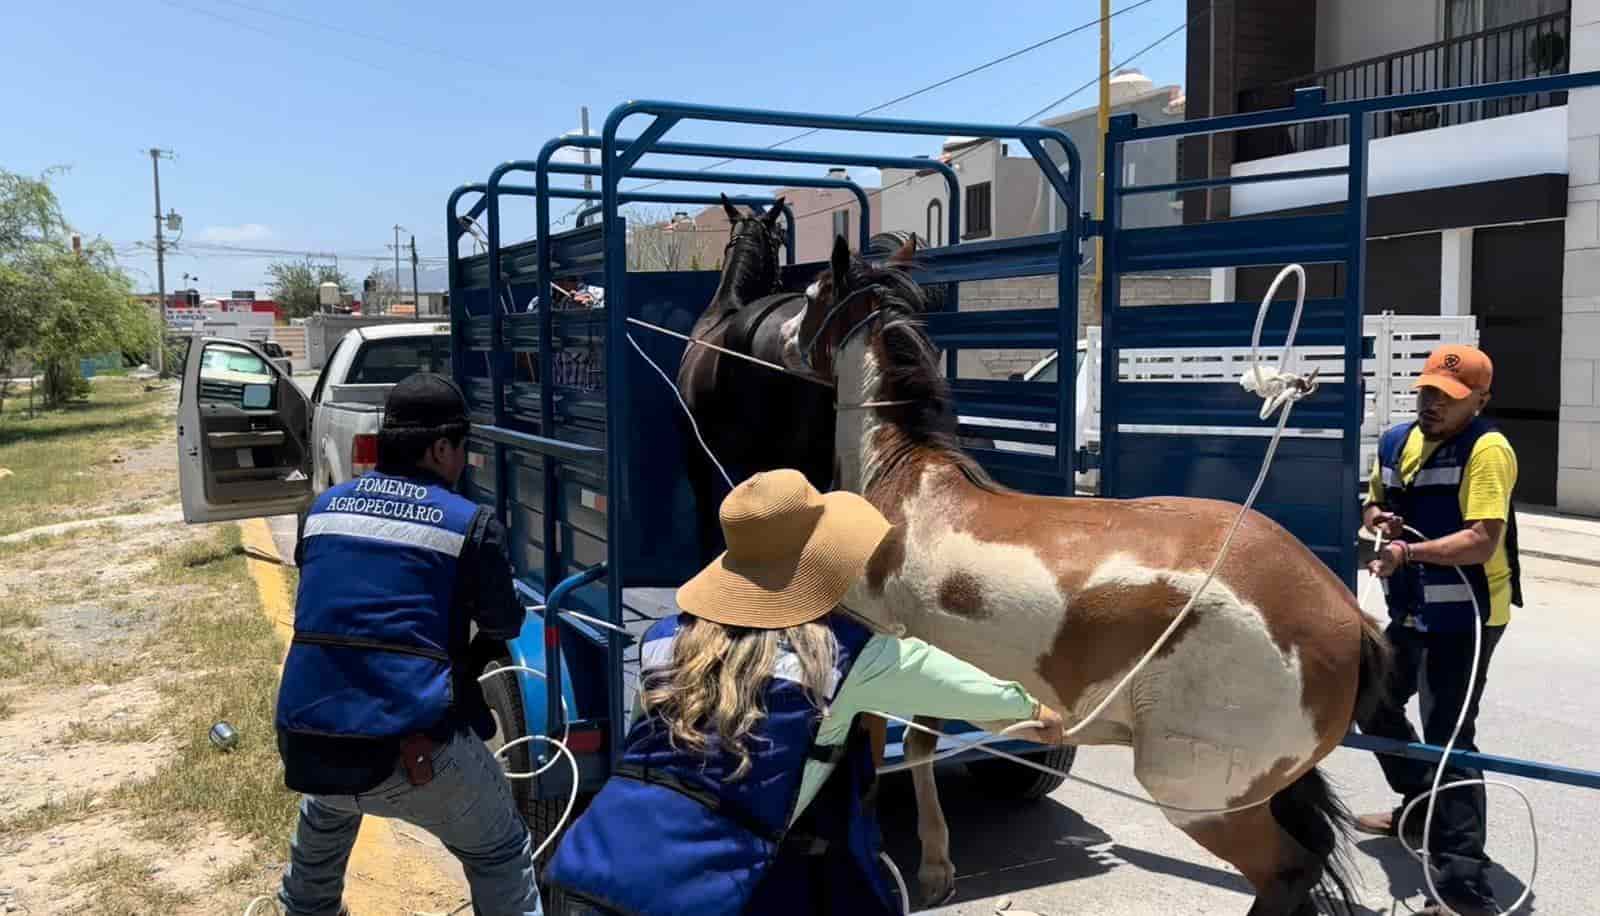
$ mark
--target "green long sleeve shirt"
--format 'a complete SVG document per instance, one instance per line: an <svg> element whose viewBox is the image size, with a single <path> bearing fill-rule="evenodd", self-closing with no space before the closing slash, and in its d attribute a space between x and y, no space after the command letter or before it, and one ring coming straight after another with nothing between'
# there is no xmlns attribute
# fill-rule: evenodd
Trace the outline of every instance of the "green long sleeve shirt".
<svg viewBox="0 0 1600 916"><path fill-rule="evenodd" d="M919 639L876 635L869 639L840 687L816 738L819 745L832 746L845 743L854 717L868 710L879 710L908 718L919 715L966 721L1001 721L1026 720L1033 715L1036 701L1019 683L997 680L976 667ZM834 765L813 760L806 763L794 816L802 813L830 775Z"/></svg>
<svg viewBox="0 0 1600 916"><path fill-rule="evenodd" d="M980 669L918 639L875 635L866 643L837 692L828 715L819 728L817 743L826 747L845 744L855 716L869 710L880 710L909 718L916 715L971 721L1023 721L1033 716L1036 700L1019 684L990 677ZM806 762L792 823L808 806L833 770L834 765L812 760ZM635 723L643 711L634 709Z"/></svg>

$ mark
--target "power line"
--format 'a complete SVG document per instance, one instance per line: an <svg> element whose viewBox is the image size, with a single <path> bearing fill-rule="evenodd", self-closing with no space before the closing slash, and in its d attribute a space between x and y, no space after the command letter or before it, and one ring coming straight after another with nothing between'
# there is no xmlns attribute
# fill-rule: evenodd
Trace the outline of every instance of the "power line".
<svg viewBox="0 0 1600 916"><path fill-rule="evenodd" d="M1208 8L1144 47L1119 63L1113 65L1110 71L1104 75L1107 79L1113 73L1192 26L1208 13ZM1101 77L1097 77L1023 119L1019 124L1025 124L1042 117L1072 98L1097 84Z"/></svg>
<svg viewBox="0 0 1600 916"><path fill-rule="evenodd" d="M1077 88L1017 122L1019 126L1027 125L1076 96L1097 85L1100 79L1107 78L1127 65L1198 22L1210 10L1203 10L1190 19L1111 67L1109 71L1090 80ZM850 201L807 212L795 217L795 222L849 206ZM918 175L914 174L895 183L867 191L869 197L880 195L886 191L906 184L916 179ZM947 164L953 165L985 145L980 142L952 157Z"/></svg>
<svg viewBox="0 0 1600 916"><path fill-rule="evenodd" d="M1101 16L1089 21L963 71L864 110L856 113L856 117L870 115L1011 60L1101 24ZM815 127L769 145L765 149L775 149L823 131ZM1111 13L1108 20L1147 5L1155 0L1139 0L1134 3ZM701 168L697 171L709 171L739 160L731 158L717 161ZM669 180L660 180L628 189L635 192L666 184Z"/></svg>
<svg viewBox="0 0 1600 916"><path fill-rule="evenodd" d="M325 30L433 55L448 60L475 67L481 65L480 61L432 47L410 43L403 40L358 30L244 2L240 0L219 0L225 4L257 13Z"/></svg>

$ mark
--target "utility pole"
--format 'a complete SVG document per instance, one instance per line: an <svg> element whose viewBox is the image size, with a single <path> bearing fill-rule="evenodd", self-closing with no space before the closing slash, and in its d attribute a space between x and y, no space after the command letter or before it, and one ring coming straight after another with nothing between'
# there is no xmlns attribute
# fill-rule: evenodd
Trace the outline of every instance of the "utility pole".
<svg viewBox="0 0 1600 916"><path fill-rule="evenodd" d="M393 228L395 234L393 247L394 255L393 292L390 297L389 304L392 307L400 288L399 260L401 248L398 235L406 228L396 223Z"/></svg>
<svg viewBox="0 0 1600 916"><path fill-rule="evenodd" d="M587 106L580 106L580 130L586 138L589 134L589 111ZM582 151L584 164L588 166L591 162L591 151L585 146ZM585 192L592 190L592 176L586 174L583 179Z"/></svg>
<svg viewBox="0 0 1600 916"><path fill-rule="evenodd" d="M170 159L174 157L171 151L152 147L148 152L151 157L154 181L155 219L155 249L157 261L158 296L158 338L155 355L155 368L159 376L165 376L166 370L164 363L165 353L166 303L165 297L163 220L159 184L159 161L163 158Z"/></svg>
<svg viewBox="0 0 1600 916"><path fill-rule="evenodd" d="M418 284L418 258L413 234L410 238L411 266L413 281L413 301L414 317L420 319L422 315L422 308Z"/></svg>
<svg viewBox="0 0 1600 916"><path fill-rule="evenodd" d="M1100 0L1100 29L1098 125L1098 143L1096 148L1097 180L1094 208L1094 217L1097 222L1103 219L1106 180L1105 141L1108 130L1110 103L1109 73L1111 57L1110 24L1110 0ZM1093 293L1095 303L1100 304L1104 272L1103 243L1105 230L1102 226L1101 232L1095 237L1095 255Z"/></svg>

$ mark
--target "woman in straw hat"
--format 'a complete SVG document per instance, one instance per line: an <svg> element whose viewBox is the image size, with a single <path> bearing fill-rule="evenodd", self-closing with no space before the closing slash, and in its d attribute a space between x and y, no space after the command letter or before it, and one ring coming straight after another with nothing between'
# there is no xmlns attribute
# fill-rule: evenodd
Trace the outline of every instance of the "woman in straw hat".
<svg viewBox="0 0 1600 916"><path fill-rule="evenodd" d="M1020 735L1046 744L1061 741L1061 719L1014 682L1002 682L919 640L876 634L838 606L893 527L871 504L851 492L818 493L798 471L784 470L754 475L726 497L719 514L729 549L676 593L682 615L661 620L646 635L641 647L642 689L622 758L610 779L560 844L546 876L552 886L602 912L640 916L845 913L898 914L878 859L879 834L869 799L876 773L861 713L873 709L986 722L1038 720L1043 725Z"/></svg>

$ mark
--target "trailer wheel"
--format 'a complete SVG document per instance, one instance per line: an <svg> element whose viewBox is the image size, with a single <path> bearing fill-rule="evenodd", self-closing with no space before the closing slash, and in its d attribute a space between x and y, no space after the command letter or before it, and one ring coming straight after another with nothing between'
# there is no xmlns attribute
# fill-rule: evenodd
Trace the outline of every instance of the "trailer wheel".
<svg viewBox="0 0 1600 916"><path fill-rule="evenodd" d="M985 793L995 798L1008 801L1029 801L1043 798L1064 783L1066 777L1045 774L1000 758L967 762L968 772L977 779ZM1065 745L1018 756L1065 773L1070 771L1075 760L1077 746Z"/></svg>

